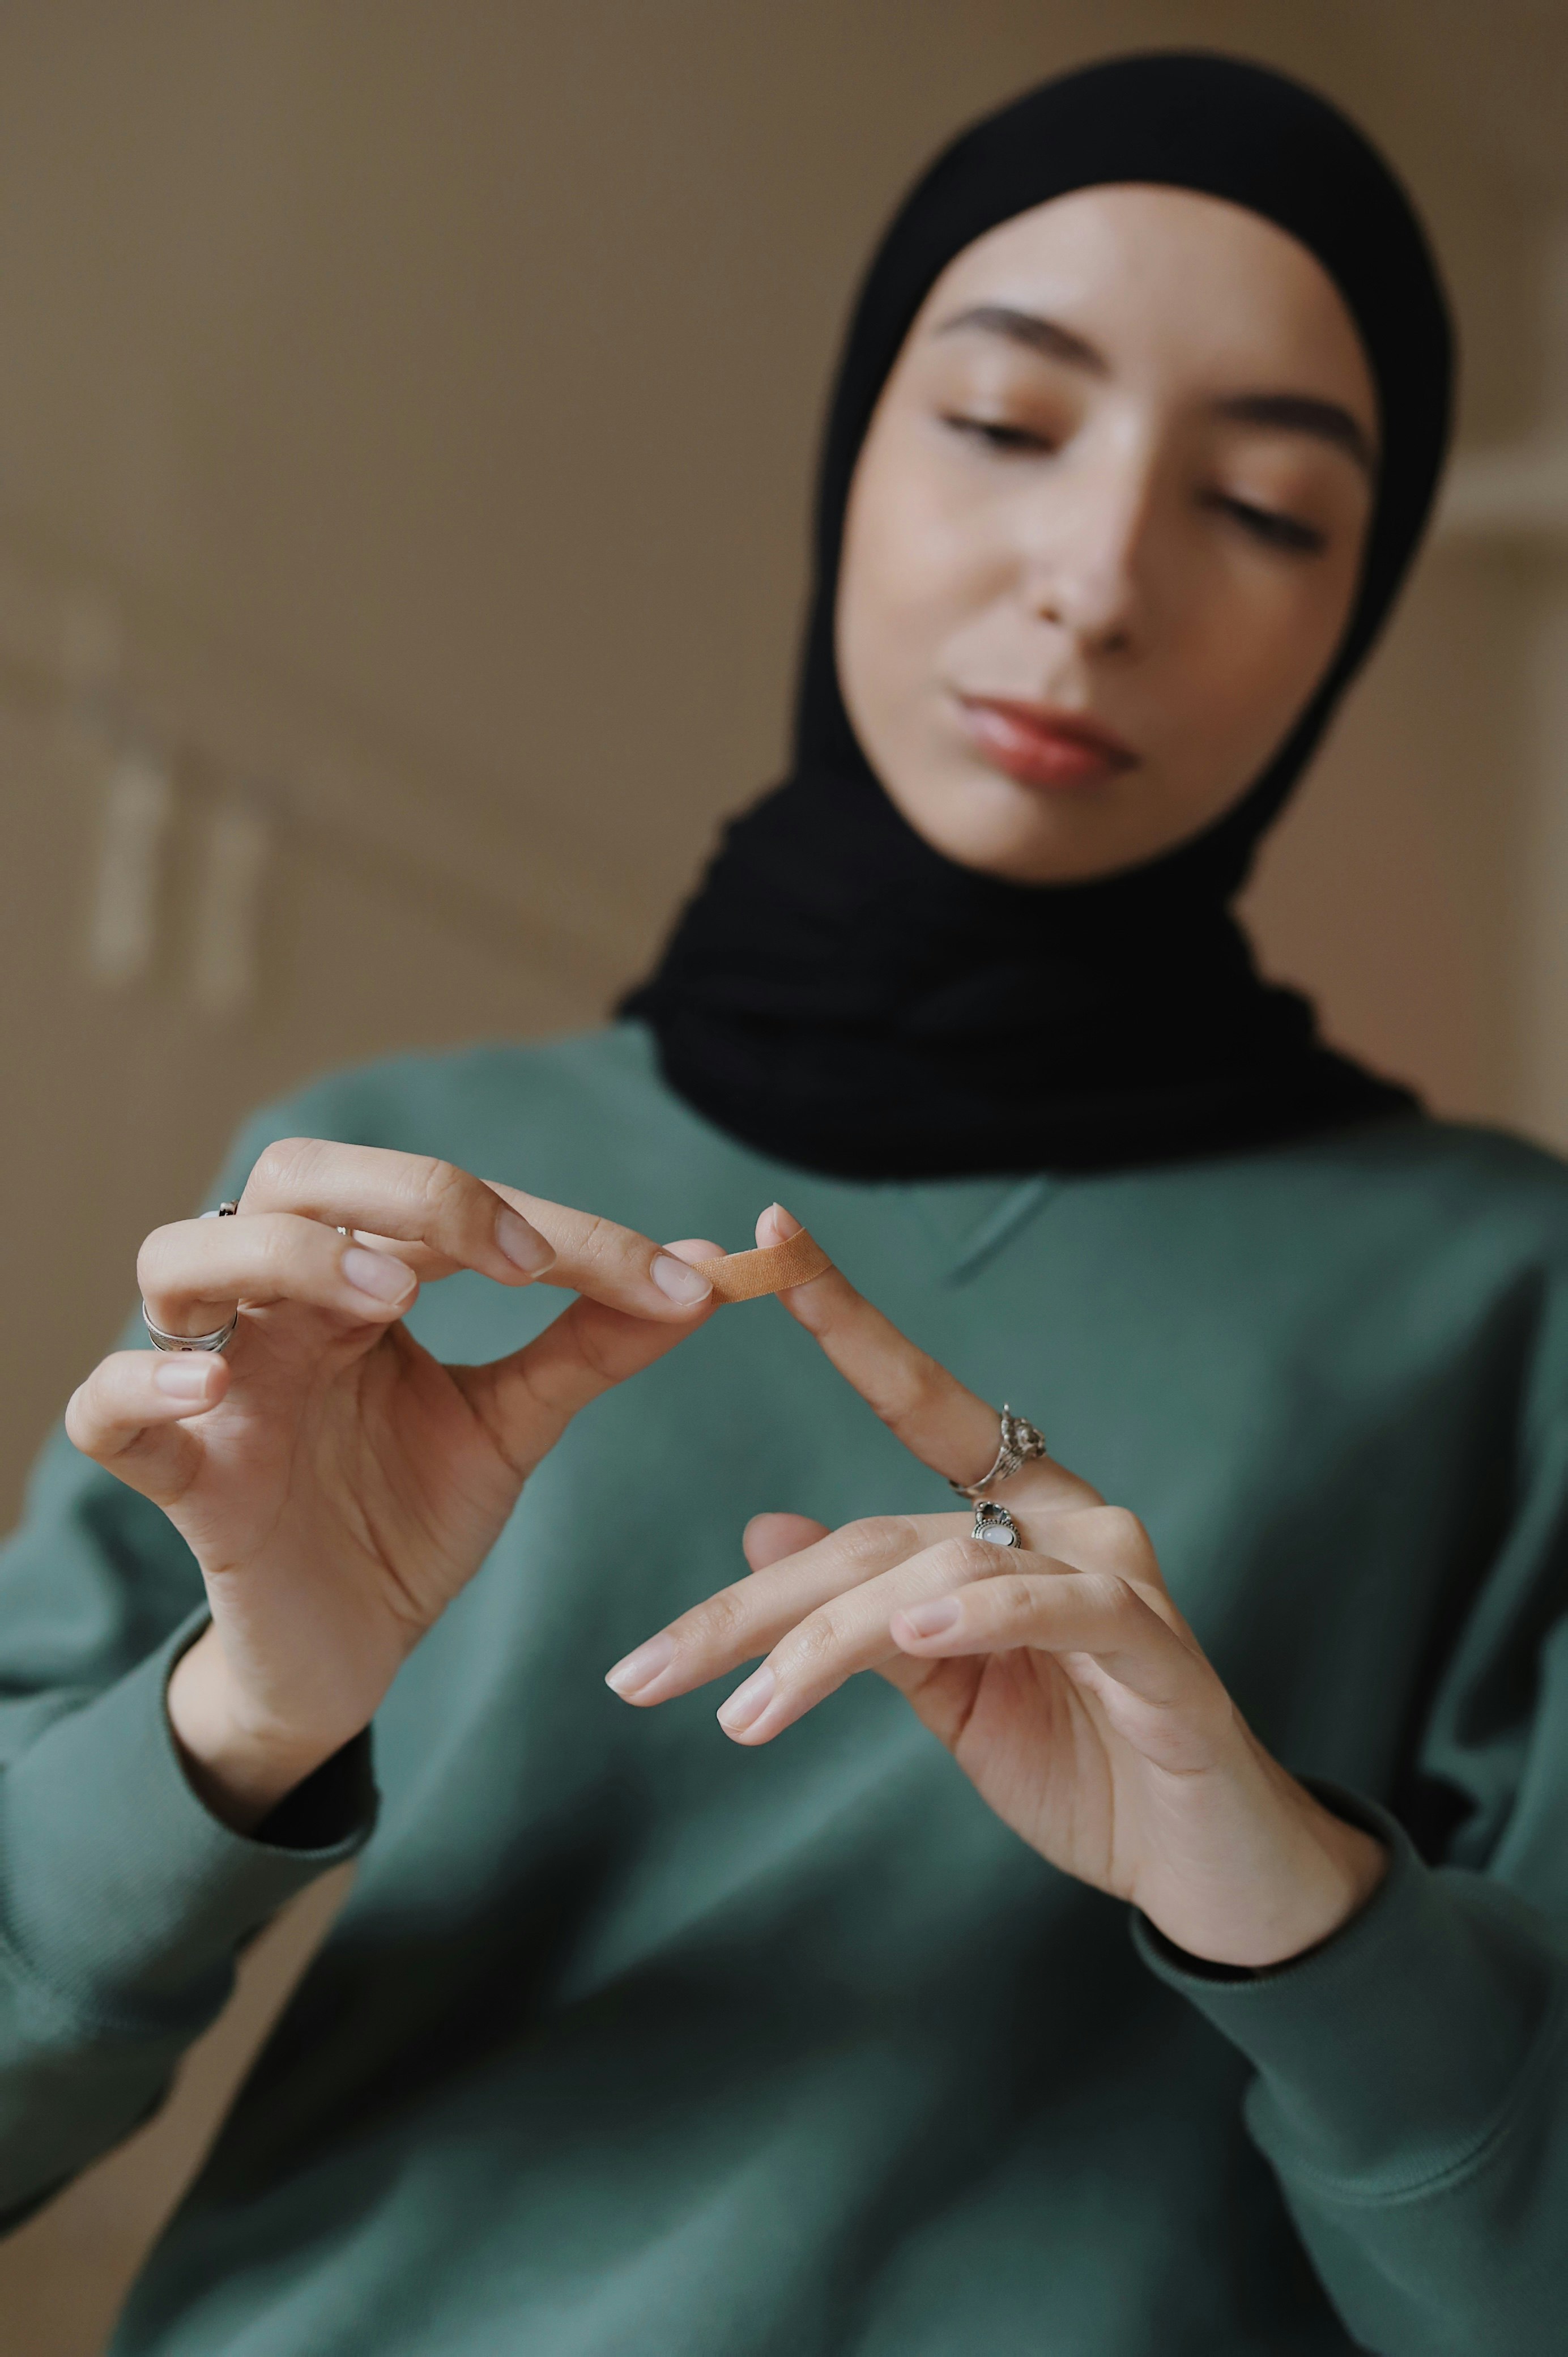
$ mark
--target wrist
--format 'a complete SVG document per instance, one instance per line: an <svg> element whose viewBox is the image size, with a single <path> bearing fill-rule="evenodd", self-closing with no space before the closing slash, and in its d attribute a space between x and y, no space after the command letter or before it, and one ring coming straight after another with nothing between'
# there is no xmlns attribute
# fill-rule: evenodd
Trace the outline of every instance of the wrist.
<svg viewBox="0 0 1568 2357"><path fill-rule="evenodd" d="M1272 1758L1243 1727L1241 1749L1216 1771L1198 1811L1192 1783L1183 1786L1184 1824L1165 1831L1150 1858L1155 1870L1141 1878L1130 1894L1153 1926L1176 1948L1200 1964L1244 1973L1276 1970L1332 1939L1370 1900L1389 1870L1391 1854L1375 1835L1334 1813Z"/></svg>
<svg viewBox="0 0 1568 2357"><path fill-rule="evenodd" d="M319 1736L267 1722L249 1707L235 1686L216 1629L210 1624L174 1666L166 1693L166 1714L187 1779L209 1812L237 1833L249 1833L289 1793L337 1751L346 1738L341 1733Z"/></svg>
<svg viewBox="0 0 1568 2357"><path fill-rule="evenodd" d="M1260 1876L1257 1908L1236 1947L1227 1956L1212 1958L1256 1972L1280 1968L1329 1941L1363 1909L1380 1884L1391 1862L1389 1851L1372 1835L1329 1811L1305 1787L1272 1760L1268 1762L1283 1804L1272 1846L1272 1871Z"/></svg>
<svg viewBox="0 0 1568 2357"><path fill-rule="evenodd" d="M1302 1927L1305 1933L1286 1955L1273 1960L1281 1964L1318 1945L1333 1936L1363 1910L1384 1880L1392 1860L1385 1843L1365 1829L1333 1813L1303 1787L1298 1787L1310 1813L1311 1834L1326 1864L1316 1907L1308 1910Z"/></svg>

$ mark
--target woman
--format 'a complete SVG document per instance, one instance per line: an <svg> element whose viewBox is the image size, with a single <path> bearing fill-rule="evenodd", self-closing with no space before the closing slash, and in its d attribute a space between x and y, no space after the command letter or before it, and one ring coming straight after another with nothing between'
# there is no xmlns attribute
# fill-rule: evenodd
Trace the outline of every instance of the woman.
<svg viewBox="0 0 1568 2357"><path fill-rule="evenodd" d="M6 2200L16 2215L134 2125L226 1992L233 1950L292 1890L364 1845L355 1889L128 2309L120 2352L814 2352L1536 2351L1557 2345L1568 2110L1560 2051L1568 1714L1558 1697L1568 1384L1562 1167L1503 1137L1446 1127L1318 1042L1304 1003L1260 983L1227 905L1392 601L1427 513L1447 431L1450 358L1442 297L1407 202L1357 132L1294 84L1223 59L1166 56L1106 65L1028 94L939 158L893 224L863 289L829 425L794 775L736 828L628 1020L591 1039L392 1065L322 1084L240 1141L234 1216L158 1231L139 1267L154 1335L227 1347L116 1354L82 1386L54 1452L4 1566ZM809 1227L844 1269L792 1260L785 1308L725 1308L708 1260L753 1217L766 1249ZM762 1656L713 1720L701 1687ZM580 1296L552 1325L534 1277Z"/></svg>

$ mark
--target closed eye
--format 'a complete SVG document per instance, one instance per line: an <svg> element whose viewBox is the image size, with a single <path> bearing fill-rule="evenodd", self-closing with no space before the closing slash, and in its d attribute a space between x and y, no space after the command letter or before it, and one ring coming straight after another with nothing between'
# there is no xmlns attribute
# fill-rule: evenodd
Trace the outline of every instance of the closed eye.
<svg viewBox="0 0 1568 2357"><path fill-rule="evenodd" d="M1319 554L1326 545L1326 535L1316 528L1285 512L1267 509L1228 494L1214 492L1206 494L1203 503L1234 520L1247 532L1266 545L1305 554Z"/></svg>
<svg viewBox="0 0 1568 2357"><path fill-rule="evenodd" d="M997 422L954 413L942 413L942 422L956 432L979 439L992 448L1010 452L1049 452L1057 447L1049 438L1031 429L1003 422Z"/></svg>

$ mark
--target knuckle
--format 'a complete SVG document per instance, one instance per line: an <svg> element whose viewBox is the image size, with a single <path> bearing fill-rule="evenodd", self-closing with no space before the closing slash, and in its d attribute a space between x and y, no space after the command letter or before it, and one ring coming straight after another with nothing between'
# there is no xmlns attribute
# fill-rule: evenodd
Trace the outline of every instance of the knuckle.
<svg viewBox="0 0 1568 2357"><path fill-rule="evenodd" d="M575 1242L574 1252L587 1267L598 1268L619 1258L628 1232L599 1213L585 1214L585 1223Z"/></svg>
<svg viewBox="0 0 1568 2357"><path fill-rule="evenodd" d="M478 1183L460 1168L445 1160L432 1157L422 1161L416 1182L418 1192L439 1221L459 1222L474 1210Z"/></svg>
<svg viewBox="0 0 1568 2357"><path fill-rule="evenodd" d="M1140 1566L1151 1556L1153 1552L1145 1527L1133 1511L1122 1506L1109 1505L1091 1510L1094 1530L1111 1559Z"/></svg>
<svg viewBox="0 0 1568 2357"><path fill-rule="evenodd" d="M1037 1599L1036 1589L1027 1576L1021 1573L1007 1574L993 1585L1000 1590L1000 1609L1006 1619L1019 1620L1033 1618L1036 1609Z"/></svg>
<svg viewBox="0 0 1568 2357"><path fill-rule="evenodd" d="M779 1649L781 1673L792 1682L812 1684L840 1651L843 1633L831 1606L816 1610L793 1631L786 1647Z"/></svg>
<svg viewBox="0 0 1568 2357"><path fill-rule="evenodd" d="M335 1259L337 1240L313 1222L306 1225L282 1217L256 1219L243 1243L252 1282L279 1283L297 1269L304 1255L319 1239L319 1248Z"/></svg>
<svg viewBox="0 0 1568 2357"><path fill-rule="evenodd" d="M1133 1617L1138 1610L1138 1598L1129 1583L1114 1572L1095 1572L1085 1575L1088 1583L1087 1597L1092 1607L1108 1619L1123 1620Z"/></svg>
<svg viewBox="0 0 1568 2357"><path fill-rule="evenodd" d="M744 1632L744 1612L739 1590L732 1587L713 1596L678 1624L677 1634L682 1645L703 1653L726 1652Z"/></svg>
<svg viewBox="0 0 1568 2357"><path fill-rule="evenodd" d="M1006 1579L1018 1570L1019 1551L1028 1552L1028 1539L1021 1533L1019 1548L1004 1548L988 1541L967 1534L961 1542L967 1576L973 1580L993 1583L999 1577Z"/></svg>
<svg viewBox="0 0 1568 2357"><path fill-rule="evenodd" d="M595 1380L607 1388L622 1379L627 1369L618 1351L617 1340L599 1321L585 1318L577 1336L577 1346L582 1361Z"/></svg>
<svg viewBox="0 0 1568 2357"><path fill-rule="evenodd" d="M942 1542L933 1552L940 1569L957 1583L968 1584L994 1578L998 1573L1005 1570L1004 1552L985 1541L964 1535Z"/></svg>
<svg viewBox="0 0 1568 2357"><path fill-rule="evenodd" d="M950 1379L940 1364L926 1353L911 1347L907 1356L901 1356L888 1375L886 1390L877 1413L895 1428L906 1423L934 1418L946 1405Z"/></svg>
<svg viewBox="0 0 1568 2357"><path fill-rule="evenodd" d="M908 1543L913 1534L907 1518L894 1515L880 1515L862 1518L844 1526L839 1534L846 1559L852 1564L872 1559L879 1561L890 1552Z"/></svg>
<svg viewBox="0 0 1568 2357"><path fill-rule="evenodd" d="M306 1183L321 1160L321 1141L300 1137L290 1137L272 1141L263 1151L252 1167L248 1184L266 1196L292 1192Z"/></svg>
<svg viewBox="0 0 1568 2357"><path fill-rule="evenodd" d="M911 1349L907 1356L901 1359L898 1367L899 1384L907 1407L913 1409L927 1406L936 1402L945 1387L945 1373L938 1363L925 1352Z"/></svg>

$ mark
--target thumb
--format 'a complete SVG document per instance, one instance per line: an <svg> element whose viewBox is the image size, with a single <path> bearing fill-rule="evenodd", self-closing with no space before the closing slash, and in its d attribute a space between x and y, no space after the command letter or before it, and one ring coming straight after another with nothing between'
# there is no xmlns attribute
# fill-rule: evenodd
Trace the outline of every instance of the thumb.
<svg viewBox="0 0 1568 2357"><path fill-rule="evenodd" d="M661 1324L581 1295L544 1331L508 1357L478 1366L448 1366L447 1373L491 1433L507 1461L522 1477L547 1453L577 1413L601 1394L656 1361L706 1323L717 1303L708 1302L682 1325ZM675 1256L691 1261L717 1253L719 1248L703 1240L676 1243L663 1248Z"/></svg>

